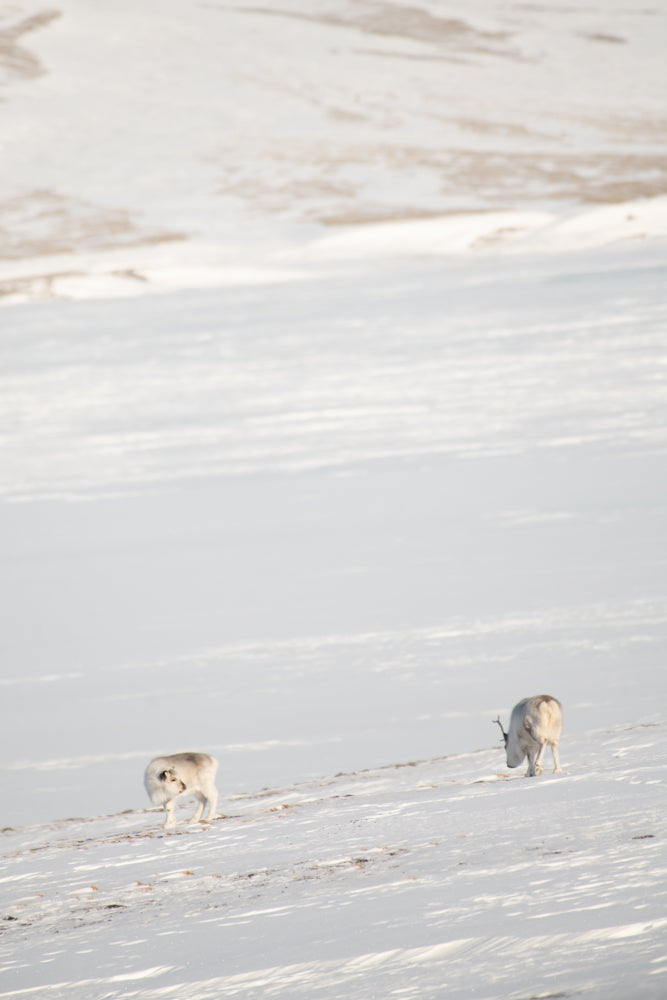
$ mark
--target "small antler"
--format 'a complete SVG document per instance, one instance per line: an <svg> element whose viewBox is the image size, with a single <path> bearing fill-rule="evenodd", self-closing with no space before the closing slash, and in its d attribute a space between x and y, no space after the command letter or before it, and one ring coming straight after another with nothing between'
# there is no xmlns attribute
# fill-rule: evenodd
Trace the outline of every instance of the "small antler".
<svg viewBox="0 0 667 1000"><path fill-rule="evenodd" d="M498 715L496 719L491 721L498 724L501 730L501 731L505 745L507 745L508 735L503 728L499 715Z"/></svg>

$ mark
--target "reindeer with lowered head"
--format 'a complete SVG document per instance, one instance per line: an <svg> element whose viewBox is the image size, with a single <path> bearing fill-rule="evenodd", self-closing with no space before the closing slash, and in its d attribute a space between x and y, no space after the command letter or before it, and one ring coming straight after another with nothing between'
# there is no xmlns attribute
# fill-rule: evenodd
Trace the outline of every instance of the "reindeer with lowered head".
<svg viewBox="0 0 667 1000"><path fill-rule="evenodd" d="M543 760L547 745L551 747L554 764L554 772L560 772L559 743L563 721L562 706L558 700L547 694L523 699L512 710L510 721L509 732L504 731L499 715L495 721L500 727L505 744L508 768L518 767L526 756L528 760L527 776L541 775L543 769Z"/></svg>

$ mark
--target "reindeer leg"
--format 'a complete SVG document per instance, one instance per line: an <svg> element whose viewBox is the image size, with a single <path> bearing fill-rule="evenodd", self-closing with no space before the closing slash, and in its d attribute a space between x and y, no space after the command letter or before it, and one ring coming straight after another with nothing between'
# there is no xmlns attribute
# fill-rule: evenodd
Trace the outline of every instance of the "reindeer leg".
<svg viewBox="0 0 667 1000"><path fill-rule="evenodd" d="M543 772L543 760L547 744L544 740L540 745L539 750L535 759L534 764L534 774L539 775Z"/></svg>
<svg viewBox="0 0 667 1000"><path fill-rule="evenodd" d="M207 820L211 821L216 818L218 794L216 789L214 789L209 793L208 800L208 805Z"/></svg>
<svg viewBox="0 0 667 1000"><path fill-rule="evenodd" d="M560 765L559 752L559 748L558 744L551 744L551 748L554 762L554 773L559 773L563 771Z"/></svg>
<svg viewBox="0 0 667 1000"><path fill-rule="evenodd" d="M542 771L542 760L546 744L539 744L535 740L527 751L528 765L526 776L532 777L540 775Z"/></svg>
<svg viewBox="0 0 667 1000"><path fill-rule="evenodd" d="M165 803L164 810L165 808L165 821L164 825L165 829L172 829L176 826L175 811L175 800L171 799Z"/></svg>
<svg viewBox="0 0 667 1000"><path fill-rule="evenodd" d="M204 796L200 793L195 793L198 800L198 804L196 808L195 812L189 821L189 823L195 823L200 821L203 811L206 800Z"/></svg>

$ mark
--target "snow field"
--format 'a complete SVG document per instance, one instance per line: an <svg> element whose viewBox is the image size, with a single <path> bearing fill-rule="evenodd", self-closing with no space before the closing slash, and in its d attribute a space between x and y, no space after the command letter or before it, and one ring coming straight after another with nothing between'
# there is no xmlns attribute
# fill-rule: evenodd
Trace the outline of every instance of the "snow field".
<svg viewBox="0 0 667 1000"><path fill-rule="evenodd" d="M667 960L665 820L667 592L665 586L667 168L664 153L666 10L617 0L597 6L373 0L188 3L177 0L60 0L57 9L23 0L0 10L0 302L0 556L3 818L0 824L0 1000L199 1000L233 996L263 1000L557 1000L665 1000ZM158 812L145 809L142 770L155 753L202 749L219 756L223 818L165 836ZM506 769L494 717L525 695L546 692L564 702L563 775L528 780Z"/></svg>
<svg viewBox="0 0 667 1000"><path fill-rule="evenodd" d="M223 817L201 827L186 825L191 803L181 805L177 833L163 833L161 811L147 810L4 831L3 996L109 997L176 998L324 996L497 997L568 995L661 997L667 972L665 900L664 780L667 734L664 724L645 724L562 739L564 774L539 777L531 780L506 770L502 748L340 775L261 792L226 797L221 779Z"/></svg>

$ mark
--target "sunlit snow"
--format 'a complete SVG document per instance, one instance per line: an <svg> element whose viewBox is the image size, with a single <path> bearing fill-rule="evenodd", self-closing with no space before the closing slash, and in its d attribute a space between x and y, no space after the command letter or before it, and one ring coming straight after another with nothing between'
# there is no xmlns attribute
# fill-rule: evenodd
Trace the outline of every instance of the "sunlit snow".
<svg viewBox="0 0 667 1000"><path fill-rule="evenodd" d="M659 1000L667 990L665 843L666 681L667 222L666 13L659 5L503 4L487 0L217 2L64 0L54 8L23 0L0 9L0 445L3 801L0 930L0 998L333 998ZM154 754L202 749L219 758L220 818L188 827L189 801L171 835L144 795L143 769ZM529 779L507 768L494 719L526 695L548 692L563 701L562 774Z"/></svg>

